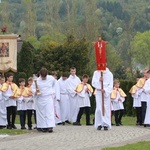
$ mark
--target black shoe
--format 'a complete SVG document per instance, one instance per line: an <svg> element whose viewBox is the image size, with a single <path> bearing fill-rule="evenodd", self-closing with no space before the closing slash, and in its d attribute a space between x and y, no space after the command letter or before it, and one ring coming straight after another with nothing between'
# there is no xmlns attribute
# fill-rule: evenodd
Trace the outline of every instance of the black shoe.
<svg viewBox="0 0 150 150"><path fill-rule="evenodd" d="M116 124L111 123L112 126Z"/></svg>
<svg viewBox="0 0 150 150"><path fill-rule="evenodd" d="M65 122L62 122L62 125L65 125Z"/></svg>
<svg viewBox="0 0 150 150"><path fill-rule="evenodd" d="M145 125L144 123L144 127L147 127L146 123Z"/></svg>
<svg viewBox="0 0 150 150"><path fill-rule="evenodd" d="M122 122L119 122L119 125L123 126Z"/></svg>
<svg viewBox="0 0 150 150"><path fill-rule="evenodd" d="M93 124L87 123L89 124L85 124L88 126L93 126Z"/></svg>
<svg viewBox="0 0 150 150"><path fill-rule="evenodd" d="M97 130L101 130L102 128L102 126L98 126L97 129Z"/></svg>
<svg viewBox="0 0 150 150"><path fill-rule="evenodd" d="M71 121L70 123L67 119L67 121L64 122L70 124L71 124Z"/></svg>
<svg viewBox="0 0 150 150"><path fill-rule="evenodd" d="M12 129L16 129L18 128L14 125L12 125Z"/></svg>
<svg viewBox="0 0 150 150"><path fill-rule="evenodd" d="M3 129L7 126L0 126L0 129Z"/></svg>
<svg viewBox="0 0 150 150"><path fill-rule="evenodd" d="M23 130L27 128L24 126L21 127L22 131Z"/></svg>
<svg viewBox="0 0 150 150"><path fill-rule="evenodd" d="M104 130L108 130L108 127L104 126Z"/></svg>
<svg viewBox="0 0 150 150"><path fill-rule="evenodd" d="M61 123L57 123L57 125L62 125L62 121Z"/></svg>
<svg viewBox="0 0 150 150"><path fill-rule="evenodd" d="M32 128L35 129L37 129L37 127Z"/></svg>
<svg viewBox="0 0 150 150"><path fill-rule="evenodd" d="M8 125L7 124L7 129L12 129L12 126Z"/></svg>
<svg viewBox="0 0 150 150"><path fill-rule="evenodd" d="M82 125L78 122L74 122L73 125L80 126Z"/></svg>
<svg viewBox="0 0 150 150"><path fill-rule="evenodd" d="M32 130L32 127L28 127L28 130Z"/></svg>
<svg viewBox="0 0 150 150"><path fill-rule="evenodd" d="M116 126L120 126L119 122L118 124L117 122Z"/></svg>
<svg viewBox="0 0 150 150"><path fill-rule="evenodd" d="M46 128L41 128L41 131L44 132L48 132L48 129Z"/></svg>
<svg viewBox="0 0 150 150"><path fill-rule="evenodd" d="M37 129L39 132L43 130L41 128L37 128Z"/></svg>
<svg viewBox="0 0 150 150"><path fill-rule="evenodd" d="M53 131L53 128L49 128L48 131L50 133L54 132Z"/></svg>

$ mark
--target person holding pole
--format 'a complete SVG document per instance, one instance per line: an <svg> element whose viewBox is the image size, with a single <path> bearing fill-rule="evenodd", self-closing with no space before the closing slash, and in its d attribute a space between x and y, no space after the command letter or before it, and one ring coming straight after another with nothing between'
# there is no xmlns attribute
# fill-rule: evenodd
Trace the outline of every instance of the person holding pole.
<svg viewBox="0 0 150 150"><path fill-rule="evenodd" d="M95 128L96 126L97 130L101 130L104 126L104 130L108 130L108 128L111 128L111 108L110 93L112 92L113 88L113 76L112 74L106 66L107 65L106 58L106 49L105 51L106 43L108 42L103 41L101 36L99 36L98 39L98 41L94 43L96 59L96 62L97 70L94 72L92 80L92 86L96 89L95 98L96 96L96 101L95 120Z"/></svg>

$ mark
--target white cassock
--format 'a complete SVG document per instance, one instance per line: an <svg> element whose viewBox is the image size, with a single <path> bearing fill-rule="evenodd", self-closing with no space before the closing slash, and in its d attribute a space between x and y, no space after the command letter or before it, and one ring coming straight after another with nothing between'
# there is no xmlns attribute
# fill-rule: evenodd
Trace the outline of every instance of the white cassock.
<svg viewBox="0 0 150 150"><path fill-rule="evenodd" d="M2 91L0 91L0 126L6 126L7 124L7 119L6 112L6 108L4 99L2 95ZM0 84L0 86L1 86L1 85Z"/></svg>
<svg viewBox="0 0 150 150"><path fill-rule="evenodd" d="M147 79L143 88L145 93L146 93L147 99L147 106L146 113L145 117L144 124L150 124L150 77L148 80Z"/></svg>
<svg viewBox="0 0 150 150"><path fill-rule="evenodd" d="M70 112L70 116L69 119L70 117L69 121L74 122L76 122L78 111L79 113L79 109L77 97L77 93L75 91L76 88L79 83L81 83L81 81L76 75L74 76L70 75L68 79L67 80L67 91L69 95Z"/></svg>
<svg viewBox="0 0 150 150"><path fill-rule="evenodd" d="M46 76L46 80L42 80L42 78L41 77L37 78L37 83L39 91L40 89L41 94L37 95L35 94L35 104L37 124L37 128L46 128L55 127L55 118L54 107L53 94L53 90L55 82L55 80L52 76L48 75ZM35 83L33 83L31 87L32 89L32 91L34 94L36 91Z"/></svg>
<svg viewBox="0 0 150 150"><path fill-rule="evenodd" d="M114 111L121 110L125 109L124 108L123 102L125 101L125 98L120 95L119 91L117 91L117 95L115 99L112 99L112 106ZM120 101L117 100L120 99Z"/></svg>
<svg viewBox="0 0 150 150"><path fill-rule="evenodd" d="M102 95L100 90L101 88L101 81L100 83L101 72L99 71L95 71L93 75L92 82L92 86L97 89L96 94L96 102L95 119L95 127L101 126L105 126L109 128L111 128L111 106L110 93L112 92L113 88L113 76L111 72L110 72L108 68L107 67L105 72L103 72L103 84L105 92L104 95L104 102L105 114L103 117L102 112Z"/></svg>
<svg viewBox="0 0 150 150"><path fill-rule="evenodd" d="M69 98L67 90L67 79L65 80L62 79L62 76L58 81L60 88L60 106L61 118L62 122L64 122L68 120L69 120L69 113L70 115L69 108Z"/></svg>
<svg viewBox="0 0 150 150"><path fill-rule="evenodd" d="M57 79L53 78L55 79L54 89L54 93L53 97L54 101L54 107L55 105L54 110L55 108L54 112L55 110L55 122L57 123L61 123L62 121L61 120L60 105L60 87Z"/></svg>

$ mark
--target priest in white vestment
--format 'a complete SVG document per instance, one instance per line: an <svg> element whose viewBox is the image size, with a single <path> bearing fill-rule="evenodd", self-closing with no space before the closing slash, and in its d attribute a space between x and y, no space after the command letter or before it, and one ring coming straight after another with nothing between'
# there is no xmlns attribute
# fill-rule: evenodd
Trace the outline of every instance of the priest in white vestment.
<svg viewBox="0 0 150 150"><path fill-rule="evenodd" d="M77 116L79 109L78 103L77 94L75 90L78 84L81 83L81 79L80 81L79 77L76 76L76 69L77 68L73 67L70 69L70 73L71 73L68 79L67 80L67 91L69 96L69 100L70 108L69 106L70 110L70 115L69 119L70 117L69 121L74 122L72 123L76 122Z"/></svg>
<svg viewBox="0 0 150 150"><path fill-rule="evenodd" d="M42 68L40 71L40 76L41 77L37 78L37 87L35 83L34 85L33 83L32 88L32 92L35 93L36 97L35 103L36 111L37 128L39 131L48 132L53 132L53 127L55 127L55 118L54 107L53 94L53 90L55 82L55 80L53 76L49 75L47 75L48 72L46 68ZM37 94L37 88L40 92L42 94Z"/></svg>
<svg viewBox="0 0 150 150"><path fill-rule="evenodd" d="M63 73L61 77L58 81L60 88L60 105L61 119L64 126L66 121L67 123L69 119L69 113L70 115L69 109L70 111L69 106L69 98L67 90L67 74L65 73Z"/></svg>
<svg viewBox="0 0 150 150"><path fill-rule="evenodd" d="M93 75L92 82L92 86L96 89L96 93L95 95L96 99L96 103L95 118L95 127L98 129L96 130L101 130L102 127L104 127L104 130L108 130L108 128L111 128L111 106L110 93L112 92L113 86L113 76L111 72L110 72L108 68L105 69L107 70L103 72L103 79L101 76L101 72L99 71L95 71ZM104 92L104 107L105 113L103 117L102 110L102 92ZM101 80L103 80L103 89L105 90L102 90L101 85Z"/></svg>
<svg viewBox="0 0 150 150"><path fill-rule="evenodd" d="M4 128L5 126L6 128L7 122L7 117L6 112L6 108L4 99L2 95L2 91L0 91L0 129ZM5 78L4 77L0 77L0 88L5 81Z"/></svg>

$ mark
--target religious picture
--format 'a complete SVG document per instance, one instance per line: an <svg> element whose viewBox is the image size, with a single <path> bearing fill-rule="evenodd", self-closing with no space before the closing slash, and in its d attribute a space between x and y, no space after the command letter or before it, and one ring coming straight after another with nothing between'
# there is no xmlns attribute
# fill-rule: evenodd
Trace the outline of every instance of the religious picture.
<svg viewBox="0 0 150 150"><path fill-rule="evenodd" d="M9 43L7 42L0 42L0 57L9 57Z"/></svg>

